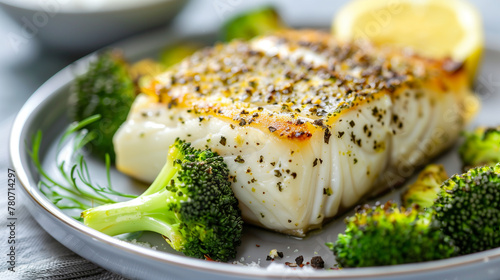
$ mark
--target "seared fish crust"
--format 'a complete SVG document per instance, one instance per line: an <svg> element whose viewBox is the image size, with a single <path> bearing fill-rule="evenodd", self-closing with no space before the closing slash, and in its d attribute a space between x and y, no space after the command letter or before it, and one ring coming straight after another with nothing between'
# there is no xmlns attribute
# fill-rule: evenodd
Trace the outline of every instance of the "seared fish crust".
<svg viewBox="0 0 500 280"><path fill-rule="evenodd" d="M320 227L324 221L358 202L361 198L402 182L416 167L445 149L454 141L472 113L471 104L477 103L470 91L466 74L459 64L447 60L435 61L397 50L376 48L366 42L340 43L326 33L308 30L287 30L274 35L256 38L249 42L235 41L199 51L161 75L136 100L128 119L115 136L116 162L120 171L146 181L152 181L164 163L169 145L179 136L199 148L210 147L223 156L231 171L232 186L246 221L283 233L302 236L309 230Z"/></svg>

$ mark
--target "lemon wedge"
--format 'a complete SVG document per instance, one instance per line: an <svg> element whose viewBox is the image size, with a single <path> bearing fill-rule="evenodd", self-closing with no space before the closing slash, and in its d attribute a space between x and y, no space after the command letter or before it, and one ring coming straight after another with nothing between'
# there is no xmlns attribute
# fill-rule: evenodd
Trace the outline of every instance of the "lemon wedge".
<svg viewBox="0 0 500 280"><path fill-rule="evenodd" d="M401 47L410 47L423 56L434 58L442 58L449 57L455 61L465 63L466 70L472 83L475 76L481 57L484 40L481 18L475 7L462 0L354 0L342 8L334 19L332 29L333 34L340 40L368 39L377 44L389 44Z"/></svg>

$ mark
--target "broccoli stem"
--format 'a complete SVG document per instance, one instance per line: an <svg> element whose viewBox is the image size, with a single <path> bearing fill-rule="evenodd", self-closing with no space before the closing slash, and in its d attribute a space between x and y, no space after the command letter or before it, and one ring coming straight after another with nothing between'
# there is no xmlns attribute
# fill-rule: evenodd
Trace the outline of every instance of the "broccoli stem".
<svg viewBox="0 0 500 280"><path fill-rule="evenodd" d="M230 187L230 183L227 179L229 171L221 156L209 150L199 150L192 148L190 143L177 139L170 147L166 162L160 173L151 186L140 196L130 201L101 206L83 211L82 216L85 225L109 235L113 235L141 231L151 231L161 234L173 249L191 257L202 258L209 256L216 260L225 261L236 256L236 246L241 244L242 221L241 213L237 207L238 203Z"/></svg>
<svg viewBox="0 0 500 280"><path fill-rule="evenodd" d="M166 190L146 196L141 196L129 201L104 205L86 210L82 214L85 225L104 233L113 236L126 233L141 231L152 231L163 235L167 242L177 251L182 250L183 237L179 230L178 225L180 222L175 213L167 208L168 202L173 200L178 201L174 194Z"/></svg>
<svg viewBox="0 0 500 280"><path fill-rule="evenodd" d="M180 150L174 145L172 145L169 150L166 163L163 167L159 174L150 186L141 196L146 196L155 193L159 192L161 189L166 187L174 177L180 169L180 164L175 164L175 160L180 157Z"/></svg>

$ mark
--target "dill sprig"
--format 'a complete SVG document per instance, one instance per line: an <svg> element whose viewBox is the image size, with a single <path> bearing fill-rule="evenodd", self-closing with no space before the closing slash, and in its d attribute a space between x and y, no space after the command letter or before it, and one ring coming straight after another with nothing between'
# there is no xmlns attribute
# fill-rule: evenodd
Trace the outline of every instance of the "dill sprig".
<svg viewBox="0 0 500 280"><path fill-rule="evenodd" d="M46 172L42 166L40 159L40 149L42 141L42 131L40 130L34 135L32 143L32 148L29 154L33 162L41 177L38 186L41 192L53 203L60 209L74 209L82 211L93 207L99 205L118 202L117 197L128 198L135 198L136 196L119 192L113 189L111 182L110 170L111 164L110 156L106 153L105 160L107 185L101 185L93 181L83 151L83 147L91 141L95 139L96 135L88 132L84 127L99 120L101 115L95 115L78 122L72 123L65 131L57 143L56 156L56 162L57 168L63 180L61 182L55 179ZM73 141L68 160L60 160L60 156L63 148L69 141ZM80 217L73 218L80 220Z"/></svg>

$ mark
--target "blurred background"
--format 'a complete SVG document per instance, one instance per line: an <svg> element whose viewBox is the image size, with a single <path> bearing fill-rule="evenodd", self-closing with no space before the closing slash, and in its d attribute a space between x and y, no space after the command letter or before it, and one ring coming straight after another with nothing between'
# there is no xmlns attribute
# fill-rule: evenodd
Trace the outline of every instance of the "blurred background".
<svg viewBox="0 0 500 280"><path fill-rule="evenodd" d="M0 93L0 111L3 119L11 117L16 113L28 97L45 81L62 68L78 58L103 45L126 36L144 29L145 21L160 28L174 28L186 33L214 32L225 20L238 13L249 8L270 4L276 6L285 21L292 26L318 26L329 27L333 16L348 0L331 1L327 0L304 1L294 0L258 0L254 1L232 0L197 0L187 1L155 0L139 1L143 3L151 3L152 9L143 11L133 5L133 1L119 1L114 0L100 1L59 0L0 0L3 6L0 10L0 85L2 89ZM500 25L500 4L495 0L470 0L481 12L486 35L486 44L500 44ZM89 18L89 12L101 9L106 18L123 16L128 18L117 27L112 36L108 36L98 28L99 18L86 21L81 18ZM85 36L75 36L71 34L64 34L65 30L60 27L65 25L66 16L79 25L79 32L99 33L103 40L90 40L78 42L78 38L85 38ZM11 4L22 7L36 6L44 8L46 12L29 11L12 11ZM122 7L128 8L135 14L139 14L135 18L122 11L117 15L109 12L118 4ZM58 33L61 40L70 41L64 47L57 46ZM162 12L164 18L154 19L157 15L154 10ZM174 2L167 5L154 6L156 2ZM180 9L182 9L172 21L168 20ZM58 24L60 32L52 26ZM107 5L97 4L108 1Z"/></svg>
<svg viewBox="0 0 500 280"><path fill-rule="evenodd" d="M185 34L200 33L212 33L218 30L221 24L232 16L250 8L270 4L276 7L286 23L292 26L301 26L330 28L333 16L348 0L317 0L311 1L289 0L256 0L252 1L234 0L196 0L186 1L164 0L145 0L141 1L125 0L109 0L105 1L91 0L0 0L0 167L5 171L10 165L7 149L10 127L15 115L33 92L44 82L58 71L79 58L103 46L134 34L147 32L147 29L164 29L166 34L172 31ZM500 2L496 0L468 0L481 12L487 45L500 51ZM38 226L25 210L23 216L23 234L27 235L26 228L30 228L30 236L37 234L47 248L62 247ZM45 252L40 246L40 251L24 261L40 259L46 254L59 253L76 262L87 262L64 248L58 250ZM95 279L106 277L110 279L117 277L89 263L88 270L95 274ZM500 71L494 71L495 75L489 78L487 86L494 86L497 94L500 87ZM103 27L102 23L104 19L115 21L109 30ZM73 32L70 23L78 25L78 32ZM137 3L143 3L147 8L137 8ZM30 7L41 7L41 10L30 10ZM101 11L94 15L89 15L93 11Z"/></svg>

